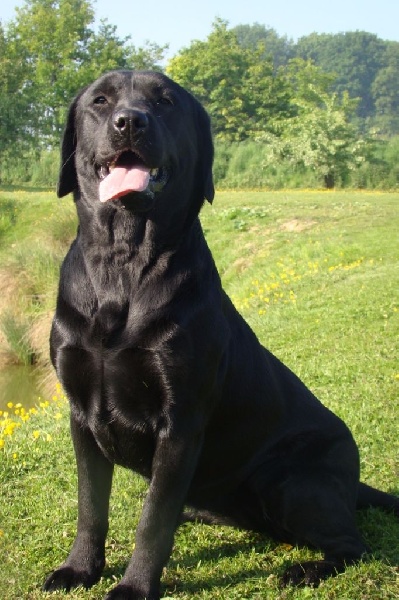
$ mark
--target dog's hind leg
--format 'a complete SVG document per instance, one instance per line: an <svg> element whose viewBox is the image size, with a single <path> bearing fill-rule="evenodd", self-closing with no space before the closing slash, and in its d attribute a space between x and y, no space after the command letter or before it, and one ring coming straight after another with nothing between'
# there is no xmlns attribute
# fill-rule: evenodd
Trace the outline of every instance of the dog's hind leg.
<svg viewBox="0 0 399 600"><path fill-rule="evenodd" d="M322 580L344 571L346 567L359 561L367 551L355 524L356 491L357 481L339 470L301 467L295 473L275 478L267 483L263 481L258 489L265 525L265 531L271 532L273 536L281 541L312 547L322 551L325 559L310 561L293 565L286 570L282 579L282 585L306 585L317 586Z"/></svg>
<svg viewBox="0 0 399 600"><path fill-rule="evenodd" d="M346 567L359 561L367 552L367 548L361 539L355 523L355 492L352 498L348 495L342 480L330 473L313 473L311 477L293 477L280 487L277 508L275 501L269 515L272 520L276 519L276 528L287 541L316 548L324 552L324 559L306 562L289 567L285 572L282 579L282 585L307 585L316 586L324 579L344 571ZM269 514L266 501L265 511Z"/></svg>

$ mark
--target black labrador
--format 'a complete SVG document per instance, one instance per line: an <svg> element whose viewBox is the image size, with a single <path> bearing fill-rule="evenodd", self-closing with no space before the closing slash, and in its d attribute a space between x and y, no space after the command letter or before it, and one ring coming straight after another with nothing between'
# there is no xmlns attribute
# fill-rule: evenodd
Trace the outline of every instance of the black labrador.
<svg viewBox="0 0 399 600"><path fill-rule="evenodd" d="M212 201L214 194L212 175L213 149L208 116L200 104L184 89L160 73L121 71L108 73L80 92L71 106L62 146L62 163L58 192L60 198L73 191L79 220L78 234L63 263L56 311L51 336L51 357L71 405L71 428L78 469L78 513L77 536L67 560L45 581L44 590L70 589L78 585L89 587L99 580L104 566L110 492L114 463L135 470L150 481L136 535L135 548L123 578L105 597L109 600L159 600L161 572L172 551L175 532L188 506L188 517L255 530L293 544L306 544L323 550L324 559L291 566L283 575L283 584L316 584L362 558L367 550L355 525L355 508L378 505L399 515L399 499L359 483L359 460L357 447L346 425L319 402L303 383L261 344L226 296L197 217L204 200Z"/></svg>

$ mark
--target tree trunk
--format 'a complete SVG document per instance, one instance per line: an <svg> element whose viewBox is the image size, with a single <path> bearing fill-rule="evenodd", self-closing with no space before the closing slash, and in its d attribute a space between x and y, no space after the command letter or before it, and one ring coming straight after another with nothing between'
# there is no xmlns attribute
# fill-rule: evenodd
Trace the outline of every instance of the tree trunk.
<svg viewBox="0 0 399 600"><path fill-rule="evenodd" d="M334 175L333 173L329 173L324 176L324 180L325 186L327 189L331 189L334 188L335 184L335 180Z"/></svg>

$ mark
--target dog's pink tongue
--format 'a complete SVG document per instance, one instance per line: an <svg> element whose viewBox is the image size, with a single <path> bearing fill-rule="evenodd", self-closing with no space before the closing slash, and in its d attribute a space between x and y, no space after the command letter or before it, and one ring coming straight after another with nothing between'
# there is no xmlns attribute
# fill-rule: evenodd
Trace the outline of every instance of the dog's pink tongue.
<svg viewBox="0 0 399 600"><path fill-rule="evenodd" d="M140 192L145 190L149 184L150 174L149 169L143 166L136 166L132 168L120 167L115 167L106 178L101 181L99 187L100 202L116 199L130 192Z"/></svg>

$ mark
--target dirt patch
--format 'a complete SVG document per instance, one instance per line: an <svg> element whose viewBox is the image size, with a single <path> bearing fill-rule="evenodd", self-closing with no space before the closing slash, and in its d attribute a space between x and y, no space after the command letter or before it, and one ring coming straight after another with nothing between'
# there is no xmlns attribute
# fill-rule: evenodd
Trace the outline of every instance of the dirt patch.
<svg viewBox="0 0 399 600"><path fill-rule="evenodd" d="M251 266L252 262L253 262L251 258L249 257L243 257L238 259L237 259L232 265L234 269L237 273L241 273Z"/></svg>
<svg viewBox="0 0 399 600"><path fill-rule="evenodd" d="M310 228L316 224L316 221L306 220L293 219L286 222L281 225L280 228L285 231L290 232L300 232Z"/></svg>

